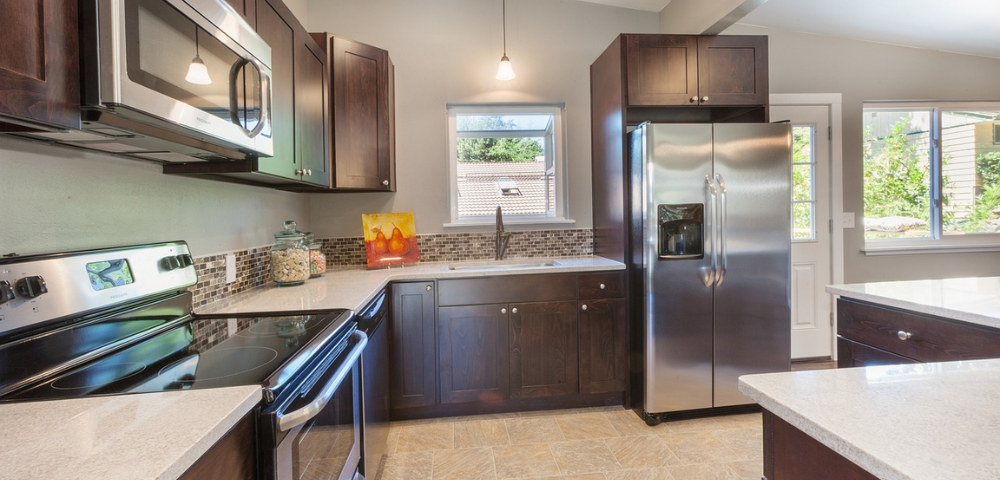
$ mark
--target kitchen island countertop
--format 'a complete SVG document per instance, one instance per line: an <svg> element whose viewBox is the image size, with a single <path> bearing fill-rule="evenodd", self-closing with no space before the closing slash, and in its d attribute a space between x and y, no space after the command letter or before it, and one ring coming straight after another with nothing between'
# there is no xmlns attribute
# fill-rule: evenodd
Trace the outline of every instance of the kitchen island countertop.
<svg viewBox="0 0 1000 480"><path fill-rule="evenodd" d="M826 286L826 292L858 300L941 317L993 328L1000 328L1000 277L973 277L965 278L877 282Z"/></svg>
<svg viewBox="0 0 1000 480"><path fill-rule="evenodd" d="M372 269L361 267L331 268L320 277L310 279L300 286L278 287L271 283L264 287L249 290L195 309L198 314L238 314L252 312L276 312L302 310L325 310L339 308L357 310L363 307L384 287L391 281L426 280L511 275L568 273L581 273L593 271L624 270L625 264L597 256L555 257L553 266L540 266L530 265L537 258L511 259L498 262L445 262L421 263L399 267ZM449 267L458 266L458 270Z"/></svg>
<svg viewBox="0 0 1000 480"><path fill-rule="evenodd" d="M1000 394L1000 359L884 366L741 376L739 386L743 393L777 416L880 479L887 480L997 480L1000 476L1000 411L996 407L996 399Z"/></svg>
<svg viewBox="0 0 1000 480"><path fill-rule="evenodd" d="M0 428L4 433L0 440L0 479L21 480L123 480L146 479L170 480L178 478L204 454L261 400L261 388L257 385L215 389L89 397L77 399L0 404Z"/></svg>

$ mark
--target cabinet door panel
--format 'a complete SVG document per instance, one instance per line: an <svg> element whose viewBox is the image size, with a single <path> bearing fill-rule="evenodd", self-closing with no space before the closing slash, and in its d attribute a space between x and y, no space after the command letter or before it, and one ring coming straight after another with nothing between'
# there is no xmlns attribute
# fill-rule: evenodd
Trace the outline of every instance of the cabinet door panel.
<svg viewBox="0 0 1000 480"><path fill-rule="evenodd" d="M334 37L332 49L333 117L333 151L335 183L336 188L347 188L387 190L389 176L390 128L388 88L389 82L388 53L384 50L339 37Z"/></svg>
<svg viewBox="0 0 1000 480"><path fill-rule="evenodd" d="M561 302L510 304L510 344L511 398L523 398L575 394L578 390L578 323L576 311L576 302Z"/></svg>
<svg viewBox="0 0 1000 480"><path fill-rule="evenodd" d="M668 35L628 35L626 48L627 104L631 106L686 105L697 105L698 87L698 42L696 36Z"/></svg>
<svg viewBox="0 0 1000 480"><path fill-rule="evenodd" d="M327 133L329 128L326 115L327 97L327 84L325 55L316 47L313 39L305 31L296 33L295 66L295 135L297 157L303 171L302 179L317 185L330 186L329 158L327 153L328 143Z"/></svg>
<svg viewBox="0 0 1000 480"><path fill-rule="evenodd" d="M506 305L474 305L476 306L440 307L438 327L439 363L441 381L440 394L442 403L475 402L498 402L508 398L510 389L507 345L508 331L508 317L503 311Z"/></svg>
<svg viewBox="0 0 1000 480"><path fill-rule="evenodd" d="M883 350L849 340L838 336L837 340L838 358L838 368L845 368L918 363L916 360L905 357Z"/></svg>
<svg viewBox="0 0 1000 480"><path fill-rule="evenodd" d="M768 103L768 79L767 38L760 36L703 36L698 38L698 93L701 99L700 105L763 105Z"/></svg>
<svg viewBox="0 0 1000 480"><path fill-rule="evenodd" d="M435 331L435 308L432 282L395 283L392 288L392 320L390 334L391 366L391 395L393 408L428 406L436 404Z"/></svg>
<svg viewBox="0 0 1000 480"><path fill-rule="evenodd" d="M295 85L294 72L295 64L292 53L296 50L295 45L294 30L268 2L262 2L258 9L257 32L272 49L272 121L271 134L273 141L274 153L272 157L259 158L258 171L290 179L299 179L295 171L301 168L296 153L296 145L295 124L296 120L295 103Z"/></svg>
<svg viewBox="0 0 1000 480"><path fill-rule="evenodd" d="M621 299L580 301L580 393L604 393L624 390L627 373L628 349L628 331L625 300Z"/></svg>
<svg viewBox="0 0 1000 480"><path fill-rule="evenodd" d="M61 0L0 0L0 7L4 13L0 20L0 31L4 31L4 43L11 47L0 50L0 116L61 127L80 128L80 101L78 17L78 2ZM0 125L0 131L23 131L24 127L12 125Z"/></svg>

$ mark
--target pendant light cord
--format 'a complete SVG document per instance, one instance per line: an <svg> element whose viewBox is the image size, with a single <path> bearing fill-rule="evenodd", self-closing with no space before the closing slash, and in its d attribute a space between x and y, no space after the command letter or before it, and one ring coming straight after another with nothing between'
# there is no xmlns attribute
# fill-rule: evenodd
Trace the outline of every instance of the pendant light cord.
<svg viewBox="0 0 1000 480"><path fill-rule="evenodd" d="M506 23L505 4L505 0L502 0L502 9L503 31L503 44L504 56L506 56Z"/></svg>

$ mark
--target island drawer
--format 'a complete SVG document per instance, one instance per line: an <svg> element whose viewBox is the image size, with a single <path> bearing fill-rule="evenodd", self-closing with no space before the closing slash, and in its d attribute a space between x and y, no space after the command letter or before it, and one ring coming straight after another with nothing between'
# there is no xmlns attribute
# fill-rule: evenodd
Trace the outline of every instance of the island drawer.
<svg viewBox="0 0 1000 480"><path fill-rule="evenodd" d="M1000 357L1000 330L922 314L841 298L838 302L838 335L849 340L922 362L933 362L990 358Z"/></svg>

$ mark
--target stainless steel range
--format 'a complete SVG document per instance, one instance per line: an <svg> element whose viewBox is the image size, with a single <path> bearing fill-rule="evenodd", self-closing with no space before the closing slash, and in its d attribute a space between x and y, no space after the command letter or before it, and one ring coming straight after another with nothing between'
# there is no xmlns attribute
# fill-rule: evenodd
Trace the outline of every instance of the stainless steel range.
<svg viewBox="0 0 1000 480"><path fill-rule="evenodd" d="M258 468L261 479L321 478L352 479L357 473L361 452L359 358L367 342L349 310L313 311L243 315L193 315L191 295L186 289L197 282L193 259L184 241L26 257L10 256L0 259L0 402L32 401L260 384L264 400L257 408Z"/></svg>

